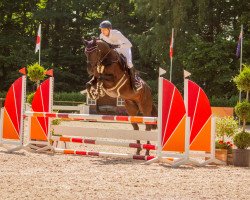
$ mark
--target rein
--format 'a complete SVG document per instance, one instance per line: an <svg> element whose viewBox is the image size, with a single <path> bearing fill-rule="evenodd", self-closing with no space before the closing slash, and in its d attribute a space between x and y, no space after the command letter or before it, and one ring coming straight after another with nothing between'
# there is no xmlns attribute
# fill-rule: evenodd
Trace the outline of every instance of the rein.
<svg viewBox="0 0 250 200"><path fill-rule="evenodd" d="M103 61L111 51L111 48L103 57L103 58L98 61L100 63L104 62ZM99 49L98 48L98 50L99 50Z"/></svg>

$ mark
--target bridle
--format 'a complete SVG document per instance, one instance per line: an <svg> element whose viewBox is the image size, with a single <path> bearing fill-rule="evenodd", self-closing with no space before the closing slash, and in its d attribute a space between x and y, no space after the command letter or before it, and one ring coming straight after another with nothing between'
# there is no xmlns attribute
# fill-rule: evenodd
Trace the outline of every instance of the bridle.
<svg viewBox="0 0 250 200"><path fill-rule="evenodd" d="M88 48L86 46L85 50L85 54L89 54L95 51L97 51L98 56L101 52L101 51L98 46L99 45L95 45L95 46ZM97 65L100 65L108 55L111 51L112 49L110 48L108 52L101 58L98 60L97 59ZM89 61L88 59L88 55L87 58L87 63L95 63L96 61Z"/></svg>

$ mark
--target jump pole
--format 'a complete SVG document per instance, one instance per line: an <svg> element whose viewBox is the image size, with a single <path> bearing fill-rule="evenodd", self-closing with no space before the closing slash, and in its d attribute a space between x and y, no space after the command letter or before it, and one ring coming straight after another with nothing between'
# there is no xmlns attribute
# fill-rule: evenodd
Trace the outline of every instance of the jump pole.
<svg viewBox="0 0 250 200"><path fill-rule="evenodd" d="M138 148L150 150L156 150L157 148L157 146L152 144L147 144L131 143L127 142L111 141L107 141L95 139L88 139L71 137L59 136L52 136L51 140L55 142L57 141L60 142L60 141L63 142L80 143L85 144L99 145L112 146L124 147L131 148Z"/></svg>
<svg viewBox="0 0 250 200"><path fill-rule="evenodd" d="M25 111L25 116L30 117L39 117L58 118L64 119L79 120L89 122L111 122L130 123L151 124L157 124L157 117L152 117L132 116L121 116L101 115L81 114L56 113L48 112L35 112L27 111L26 113Z"/></svg>
<svg viewBox="0 0 250 200"><path fill-rule="evenodd" d="M65 149L55 148L54 150L56 153L69 154L77 155L82 156L88 156L105 157L111 157L124 158L138 160L143 160L147 161L152 159L156 156L149 156L137 155L127 154L117 153L103 152L85 151L76 150L70 149Z"/></svg>

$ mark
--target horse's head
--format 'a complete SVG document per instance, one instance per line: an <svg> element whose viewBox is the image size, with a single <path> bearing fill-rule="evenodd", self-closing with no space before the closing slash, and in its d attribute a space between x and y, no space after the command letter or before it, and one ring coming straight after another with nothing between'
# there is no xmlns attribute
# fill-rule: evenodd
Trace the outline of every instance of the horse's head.
<svg viewBox="0 0 250 200"><path fill-rule="evenodd" d="M85 54L87 58L87 70L90 75L93 75L95 67L100 64L111 49L107 43L101 40L99 40L95 38L94 38L90 41L85 40L85 46L86 44L85 50Z"/></svg>

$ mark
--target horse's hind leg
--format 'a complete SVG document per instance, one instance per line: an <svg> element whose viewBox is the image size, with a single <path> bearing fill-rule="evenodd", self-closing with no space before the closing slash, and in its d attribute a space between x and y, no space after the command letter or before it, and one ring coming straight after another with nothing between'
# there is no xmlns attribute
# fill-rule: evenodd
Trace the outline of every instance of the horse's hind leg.
<svg viewBox="0 0 250 200"><path fill-rule="evenodd" d="M139 109L136 103L132 101L129 100L125 100L125 107L127 111L128 115L133 116L137 116L139 111ZM133 129L135 130L139 130L139 127L137 123L132 123ZM140 151L142 150L141 148L137 148L137 150L136 155L140 155ZM137 143L140 144L140 140L137 140Z"/></svg>
<svg viewBox="0 0 250 200"><path fill-rule="evenodd" d="M139 112L139 109L136 103L130 100L125 100L125 107L129 116L137 116ZM135 130L139 130L139 127L137 123L132 123L133 129Z"/></svg>

